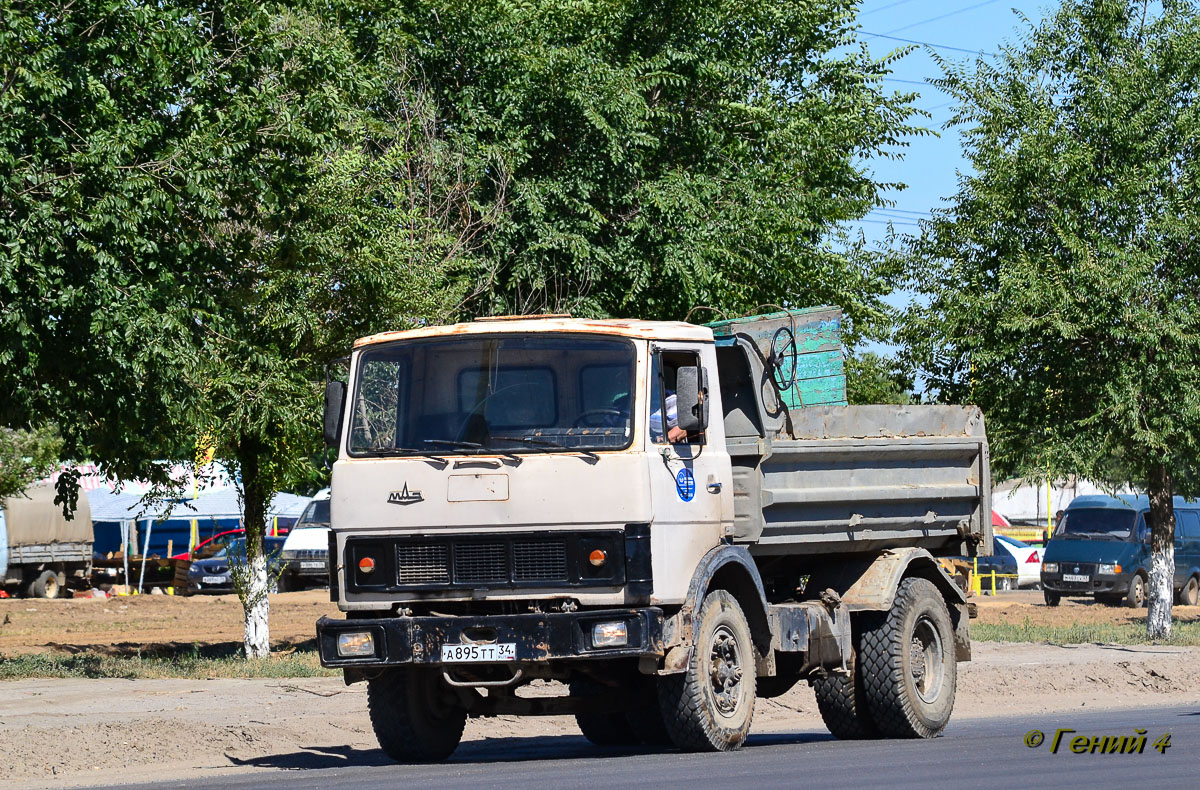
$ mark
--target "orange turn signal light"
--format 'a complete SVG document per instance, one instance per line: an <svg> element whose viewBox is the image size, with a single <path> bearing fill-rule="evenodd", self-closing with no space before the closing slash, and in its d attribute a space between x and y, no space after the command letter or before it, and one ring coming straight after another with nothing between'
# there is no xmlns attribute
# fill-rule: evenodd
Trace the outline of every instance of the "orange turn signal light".
<svg viewBox="0 0 1200 790"><path fill-rule="evenodd" d="M606 552L600 549L595 549L589 553L589 560L590 564L596 567L601 567L607 562L607 556Z"/></svg>
<svg viewBox="0 0 1200 790"><path fill-rule="evenodd" d="M376 566L375 561L370 557L364 557L358 562L358 567L361 572L365 574L369 574L373 572Z"/></svg>

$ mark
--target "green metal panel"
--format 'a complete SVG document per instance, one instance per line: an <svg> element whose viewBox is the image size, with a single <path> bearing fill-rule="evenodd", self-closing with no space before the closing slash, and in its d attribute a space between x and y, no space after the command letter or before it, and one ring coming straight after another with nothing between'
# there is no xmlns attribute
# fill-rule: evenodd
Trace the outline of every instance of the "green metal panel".
<svg viewBox="0 0 1200 790"><path fill-rule="evenodd" d="M717 321L708 324L717 339L739 335L750 338L766 359L770 357L774 341L785 357L782 368L792 383L783 393L783 401L791 408L819 405L847 405L843 354L840 335L842 316L840 309L835 307L816 307L804 309L791 309L767 314ZM790 342L785 342L789 335L795 339L794 354Z"/></svg>

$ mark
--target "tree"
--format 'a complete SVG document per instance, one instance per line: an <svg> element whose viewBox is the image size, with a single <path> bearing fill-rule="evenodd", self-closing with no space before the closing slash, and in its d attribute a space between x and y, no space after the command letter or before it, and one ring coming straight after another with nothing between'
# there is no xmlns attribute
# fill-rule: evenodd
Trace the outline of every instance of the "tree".
<svg viewBox="0 0 1200 790"><path fill-rule="evenodd" d="M864 160L900 154L908 136L916 134L912 93L890 93L882 81L904 50L873 59L855 35L855 0L719 2L708 3L631 0L585 4L546 0L504 4L413 0L377 29L408 42L448 122L449 133L470 162L475 206L498 217L480 252L470 313L564 311L587 315L682 319L694 305L713 305L733 313L784 300L797 305L839 304L857 326L869 321L887 284L829 240L838 223L860 217L880 202L885 185L872 178Z"/></svg>
<svg viewBox="0 0 1200 790"><path fill-rule="evenodd" d="M51 473L58 462L62 441L52 426L44 426L34 430L14 429L0 426L0 500L21 494L28 486Z"/></svg>
<svg viewBox="0 0 1200 790"><path fill-rule="evenodd" d="M997 475L1063 476L1072 473L1104 479L1117 465L1128 480L1149 490L1152 555L1148 635L1156 639L1170 635L1174 532L1172 494L1200 494L1190 470L1200 442L1200 260L1194 240L1200 227L1200 129L1197 96L1200 73L1200 20L1189 2L1166 2L1156 15L1151 4L1124 0L1069 0L1055 13L1025 31L1016 44L1004 47L995 61L946 65L941 85L959 101L955 122L963 125L966 154L974 172L961 175L959 191L908 246L913 287L929 299L912 313L905 337L931 388L943 401L979 403L987 415Z"/></svg>
<svg viewBox="0 0 1200 790"><path fill-rule="evenodd" d="M6 406L15 417L61 413L69 452L90 457L117 475L147 477L159 484L155 496L170 496L169 461L195 462L197 444L209 445L240 476L250 571L243 595L248 657L269 652L267 577L262 543L270 494L297 477L319 448L319 394L325 363L345 353L356 336L446 318L459 303L455 274L477 221L463 203L455 158L440 143L431 106L395 49L357 47L339 20L359 17L337 4L153 3L79 1L7 5L1 78L0 125L8 147L0 164L0 296L6 309L0 330L13 343L1 380L17 396Z"/></svg>
<svg viewBox="0 0 1200 790"><path fill-rule="evenodd" d="M907 374L897 360L871 352L859 352L846 357L847 397L850 404L908 404L913 402L913 380L911 375Z"/></svg>

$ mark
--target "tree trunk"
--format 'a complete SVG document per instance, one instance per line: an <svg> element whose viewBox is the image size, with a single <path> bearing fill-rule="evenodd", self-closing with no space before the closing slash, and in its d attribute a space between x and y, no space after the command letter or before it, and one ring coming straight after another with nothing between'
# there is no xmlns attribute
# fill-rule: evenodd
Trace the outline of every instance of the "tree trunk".
<svg viewBox="0 0 1200 790"><path fill-rule="evenodd" d="M1148 603L1147 634L1149 639L1168 639L1172 630L1172 602L1173 596L1175 520L1173 506L1173 482L1170 472L1161 464L1156 464L1150 470L1149 483L1151 558L1148 591Z"/></svg>
<svg viewBox="0 0 1200 790"><path fill-rule="evenodd" d="M264 538L269 501L272 485L261 464L263 447L255 437L243 437L238 451L241 476L244 526L246 532L247 570L237 592L244 608L244 647L247 658L266 658L270 655L268 580L268 569L264 549Z"/></svg>

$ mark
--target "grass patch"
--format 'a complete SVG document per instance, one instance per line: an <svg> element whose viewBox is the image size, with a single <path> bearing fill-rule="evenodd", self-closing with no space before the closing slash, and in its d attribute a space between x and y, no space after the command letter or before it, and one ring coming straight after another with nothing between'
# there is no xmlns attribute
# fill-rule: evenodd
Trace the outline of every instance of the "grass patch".
<svg viewBox="0 0 1200 790"><path fill-rule="evenodd" d="M173 655L108 655L89 651L70 655L54 654L29 654L13 656L0 656L0 681L39 678L144 679L179 678L188 679L237 678L303 678L341 675L340 671L321 668L316 651L298 651L263 659L248 660L236 655L214 656L204 655L198 648L189 653Z"/></svg>
<svg viewBox="0 0 1200 790"><path fill-rule="evenodd" d="M971 638L976 641L1045 643L1058 645L1073 644L1110 644L1133 645L1158 644L1185 646L1200 646L1200 621L1174 622L1171 639L1150 641L1147 637L1145 619L1129 623L1083 624L1060 626L1034 624L1027 616L1022 624L996 624L972 623L970 627Z"/></svg>

